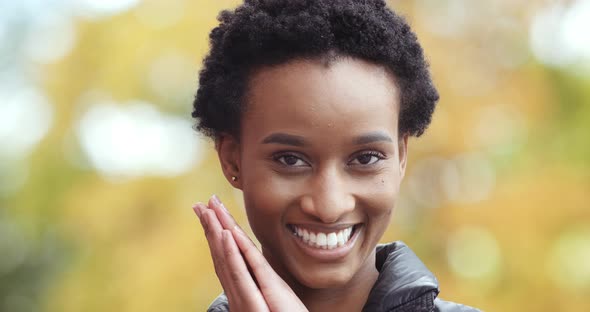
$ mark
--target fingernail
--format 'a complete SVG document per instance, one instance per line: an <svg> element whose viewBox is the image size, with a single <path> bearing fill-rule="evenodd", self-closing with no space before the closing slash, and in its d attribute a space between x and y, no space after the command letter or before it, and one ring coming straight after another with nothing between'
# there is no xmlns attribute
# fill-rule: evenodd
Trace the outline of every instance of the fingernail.
<svg viewBox="0 0 590 312"><path fill-rule="evenodd" d="M221 207L225 212L229 214L229 212L225 206L224 205L219 199L216 195L213 195L212 198L213 203L216 205Z"/></svg>
<svg viewBox="0 0 590 312"><path fill-rule="evenodd" d="M200 203L194 204L192 208L196 215L200 218L201 218L201 213L199 207Z"/></svg>
<svg viewBox="0 0 590 312"><path fill-rule="evenodd" d="M213 203L217 205L221 205L221 202L217 196L217 195L214 194L212 197Z"/></svg>

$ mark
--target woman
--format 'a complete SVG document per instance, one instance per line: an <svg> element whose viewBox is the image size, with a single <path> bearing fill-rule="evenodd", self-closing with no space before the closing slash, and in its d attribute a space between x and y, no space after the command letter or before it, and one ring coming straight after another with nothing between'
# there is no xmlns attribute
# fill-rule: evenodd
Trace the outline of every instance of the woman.
<svg viewBox="0 0 590 312"><path fill-rule="evenodd" d="M404 20L388 9L383 0L310 0L290 1L248 0L233 12L223 11L220 16L220 25L210 33L211 51L204 61L192 116L197 119L196 128L214 140L223 172L230 184L242 191L249 223L261 246L261 253L234 221L217 197L194 207L207 237L216 272L225 292L211 304L210 311L475 311L469 307L439 300L437 280L402 242L376 246L390 221L406 167L409 136L420 136L428 126L438 97L419 43Z"/></svg>

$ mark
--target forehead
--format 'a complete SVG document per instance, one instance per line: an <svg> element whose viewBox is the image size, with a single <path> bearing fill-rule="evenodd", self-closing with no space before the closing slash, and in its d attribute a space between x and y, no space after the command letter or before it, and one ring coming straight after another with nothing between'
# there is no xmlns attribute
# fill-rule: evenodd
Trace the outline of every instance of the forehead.
<svg viewBox="0 0 590 312"><path fill-rule="evenodd" d="M327 133L333 131L342 136L349 132L387 131L392 135L397 135L399 100L399 92L392 74L381 66L353 58L340 58L328 64L311 60L298 60L276 66L261 69L252 75L249 83L246 110L243 116L243 134L248 133L261 136L274 131L295 132L304 136L315 129Z"/></svg>

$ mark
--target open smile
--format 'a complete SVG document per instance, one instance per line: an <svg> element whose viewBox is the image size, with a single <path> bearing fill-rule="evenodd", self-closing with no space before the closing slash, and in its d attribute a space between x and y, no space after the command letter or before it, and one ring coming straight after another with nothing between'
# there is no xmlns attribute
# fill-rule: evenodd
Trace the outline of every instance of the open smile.
<svg viewBox="0 0 590 312"><path fill-rule="evenodd" d="M313 229L304 225L300 225L288 224L288 228L292 234L292 236L297 244L307 255L324 260L334 260L346 256L353 247L360 234L362 228L362 224L356 224L337 229L329 230L323 230Z"/></svg>

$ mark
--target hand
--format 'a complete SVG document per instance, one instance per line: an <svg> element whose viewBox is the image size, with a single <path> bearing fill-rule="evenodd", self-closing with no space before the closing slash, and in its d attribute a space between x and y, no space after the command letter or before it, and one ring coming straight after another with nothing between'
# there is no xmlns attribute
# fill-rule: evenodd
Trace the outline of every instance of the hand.
<svg viewBox="0 0 590 312"><path fill-rule="evenodd" d="M199 218L208 242L216 273L227 297L231 311L308 311L304 305L291 289L272 268L255 245L238 225L218 198L214 195L209 201L208 206L200 203L196 204L193 208ZM252 275L248 269L248 265L251 269Z"/></svg>

